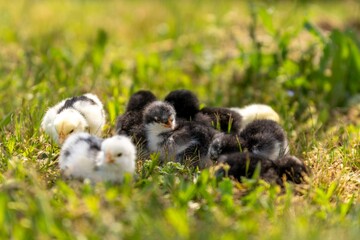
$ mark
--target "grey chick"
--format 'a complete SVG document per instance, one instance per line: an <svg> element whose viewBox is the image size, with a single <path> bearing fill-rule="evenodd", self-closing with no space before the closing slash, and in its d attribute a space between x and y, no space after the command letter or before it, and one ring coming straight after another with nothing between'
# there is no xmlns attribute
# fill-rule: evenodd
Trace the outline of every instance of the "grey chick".
<svg viewBox="0 0 360 240"><path fill-rule="evenodd" d="M218 132L212 128L203 125L196 122L180 121L179 125L176 122L176 113L172 105L166 102L156 101L147 106L144 112L144 122L148 144L148 148L150 152L159 152L161 161L175 161L184 163L188 159L192 165L202 168L206 167L208 165L207 156L208 148L214 136Z"/></svg>
<svg viewBox="0 0 360 240"><path fill-rule="evenodd" d="M289 150L288 142L285 131L282 128L276 121L263 119L261 120L255 120L247 125L244 130L239 133L241 134L225 134L217 136L213 141L209 149L209 155L211 159L215 160L222 154L243 151L247 151L267 158L275 162L288 154Z"/></svg>

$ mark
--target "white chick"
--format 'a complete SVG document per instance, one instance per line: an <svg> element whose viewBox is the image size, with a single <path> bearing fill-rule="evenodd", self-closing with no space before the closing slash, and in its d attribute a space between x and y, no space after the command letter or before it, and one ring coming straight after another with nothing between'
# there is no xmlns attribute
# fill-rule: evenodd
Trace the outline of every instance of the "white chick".
<svg viewBox="0 0 360 240"><path fill-rule="evenodd" d="M124 177L125 173L133 174L135 170L136 149L129 137L117 135L104 140L86 133L78 133L70 136L65 142L61 150L59 161L59 165L62 172L65 177L71 177L79 179L89 179L93 182L105 181L118 182L122 182Z"/></svg>
<svg viewBox="0 0 360 240"><path fill-rule="evenodd" d="M41 128L52 137L55 142L62 144L70 134L78 132L87 132L99 136L105 123L105 113L103 107L103 105L96 95L89 93L86 94L66 99L57 104L48 110L44 116L41 124Z"/></svg>
<svg viewBox="0 0 360 240"><path fill-rule="evenodd" d="M241 129L244 129L247 125L255 120L265 119L270 120L272 120L278 123L279 123L280 119L279 115L269 106L264 104L251 104L241 108L235 107L231 107L230 109L238 113L242 116L242 122Z"/></svg>

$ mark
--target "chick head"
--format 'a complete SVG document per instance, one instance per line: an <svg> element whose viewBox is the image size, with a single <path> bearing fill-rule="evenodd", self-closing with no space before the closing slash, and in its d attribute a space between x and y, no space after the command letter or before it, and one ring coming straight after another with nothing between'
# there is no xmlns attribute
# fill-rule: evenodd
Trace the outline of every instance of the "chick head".
<svg viewBox="0 0 360 240"><path fill-rule="evenodd" d="M58 133L58 140L59 144L63 144L66 139L70 134L78 132L89 132L89 126L87 122L83 116L77 111L74 109L67 109L59 113L59 114L54 121L54 125L57 133Z"/></svg>
<svg viewBox="0 0 360 240"><path fill-rule="evenodd" d="M164 128L165 129L174 129L175 127L175 121L176 113L172 105L168 103L159 101L155 101L150 104L145 108L144 113L144 121L145 125L159 125L159 126Z"/></svg>
<svg viewBox="0 0 360 240"><path fill-rule="evenodd" d="M135 167L136 149L134 145L128 137L116 135L110 138L104 140L101 146L101 150L102 150L104 154L104 158L100 165L104 164L108 164L110 166L118 166L125 170L133 171Z"/></svg>

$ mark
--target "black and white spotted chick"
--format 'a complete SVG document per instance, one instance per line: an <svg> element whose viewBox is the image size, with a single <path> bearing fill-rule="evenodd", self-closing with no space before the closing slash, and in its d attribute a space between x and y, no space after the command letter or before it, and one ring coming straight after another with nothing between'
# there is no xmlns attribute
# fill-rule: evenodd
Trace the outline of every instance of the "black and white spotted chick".
<svg viewBox="0 0 360 240"><path fill-rule="evenodd" d="M99 136L105 123L105 112L103 108L103 105L97 96L90 93L65 99L48 110L42 119L41 128L52 137L55 142L62 144L70 134L80 132L87 132Z"/></svg>
<svg viewBox="0 0 360 240"><path fill-rule="evenodd" d="M206 167L210 162L207 158L208 147L217 131L210 127L205 126L196 122L182 121L178 124L176 124L176 112L172 105L166 102L156 101L147 106L144 112L144 122L148 144L148 150L151 152L159 152L161 161L172 161L183 162L189 160L192 165L202 168Z"/></svg>
<svg viewBox="0 0 360 240"><path fill-rule="evenodd" d="M146 138L143 123L143 111L146 106L150 103L156 101L156 96L150 91L144 90L140 90L131 96L127 105L125 113L117 118L116 129L116 133L121 135L122 134L132 137L134 143L146 144Z"/></svg>
<svg viewBox="0 0 360 240"><path fill-rule="evenodd" d="M176 90L171 92L165 97L165 101L173 105L175 109L177 114L177 118L190 121L190 120L199 122L208 126L211 126L224 132L239 133L242 126L242 117L238 113L227 108L215 107L205 107L200 110L199 105L199 101L196 95L192 92L188 90L183 89L181 90Z"/></svg>
<svg viewBox="0 0 360 240"><path fill-rule="evenodd" d="M89 179L93 182L105 181L118 182L122 182L125 174L134 174L135 170L136 150L135 146L127 136L121 136L117 135L106 139L102 139L87 133L77 133L71 135L65 142L61 150L59 160L59 165L63 175L66 177L70 177L80 179Z"/></svg>

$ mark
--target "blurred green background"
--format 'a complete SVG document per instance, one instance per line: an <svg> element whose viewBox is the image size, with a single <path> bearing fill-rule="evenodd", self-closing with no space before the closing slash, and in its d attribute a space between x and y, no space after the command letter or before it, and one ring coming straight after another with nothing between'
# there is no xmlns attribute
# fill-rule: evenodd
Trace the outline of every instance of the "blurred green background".
<svg viewBox="0 0 360 240"><path fill-rule="evenodd" d="M44 97L52 103L50 96L54 96L56 101L62 97L88 91L105 92L107 96L124 103L123 96L143 88L151 89L160 96L175 88L189 88L194 90L205 104L212 105L242 106L254 102L263 102L273 105L276 110L290 114L300 120L309 117L306 110L315 107L324 122L328 121L332 110L336 107L344 107L359 91L360 86L358 78L360 69L359 48L359 5L354 1L339 2L335 1L279 1L254 2L250 1L184 1L180 3L172 1L15 1L10 5L8 1L0 1L1 17L0 37L1 45L1 85L4 100L24 89L33 96L47 88L55 88L57 94L51 93ZM5 104L0 113L4 115L22 104L21 97L11 104ZM114 116L120 111L116 108Z"/></svg>

